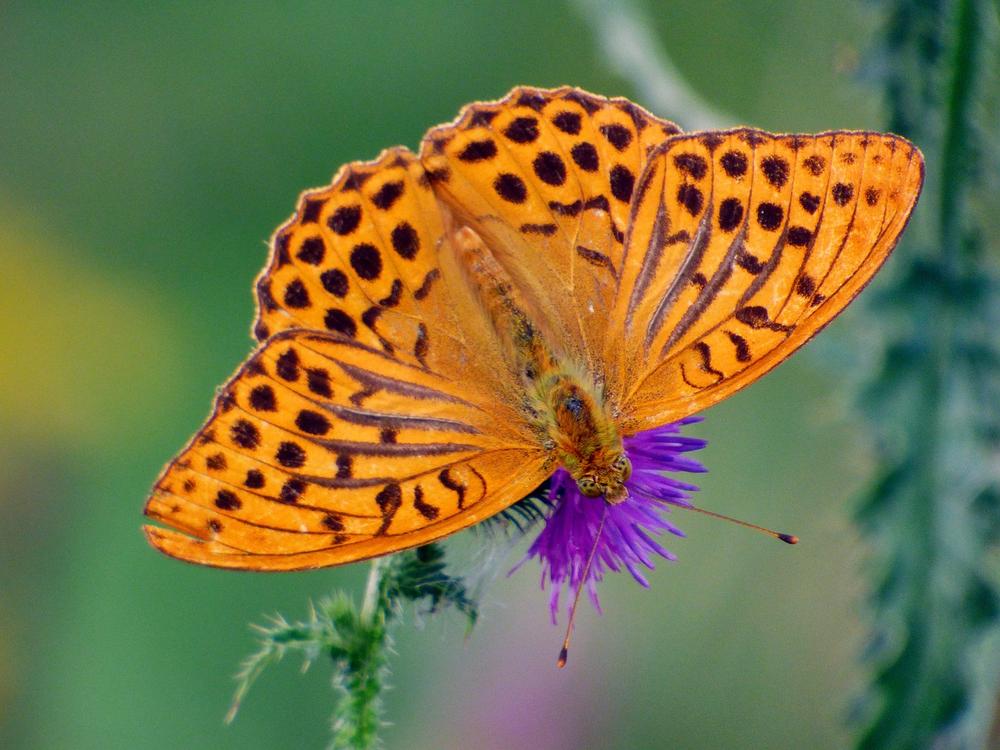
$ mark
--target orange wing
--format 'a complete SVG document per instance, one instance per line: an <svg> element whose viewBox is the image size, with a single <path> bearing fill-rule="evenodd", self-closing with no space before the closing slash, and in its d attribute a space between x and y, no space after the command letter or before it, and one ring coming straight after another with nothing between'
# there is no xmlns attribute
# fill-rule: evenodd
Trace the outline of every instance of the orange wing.
<svg viewBox="0 0 1000 750"><path fill-rule="evenodd" d="M375 162L345 166L327 188L303 193L294 217L274 234L270 263L256 283L259 308L254 334L265 342L224 388L205 427L162 474L146 507L146 514L183 532L146 527L151 543L170 555L210 565L256 569L296 569L348 562L422 544L482 520L525 496L551 472L520 410L522 396L481 306L470 293L448 238L429 175L411 153L401 148L386 151Z"/></svg>
<svg viewBox="0 0 1000 750"><path fill-rule="evenodd" d="M870 280L897 242L919 194L923 177L923 157L909 142L896 136L862 132L778 136L745 129L722 133L712 132L673 137L653 154L638 185L632 211L622 282L612 318L620 323L619 335L609 340L607 359L624 350L624 365L615 372L626 435L703 410L767 373L836 316Z"/></svg>
<svg viewBox="0 0 1000 750"><path fill-rule="evenodd" d="M551 472L543 452L495 421L495 415L466 400L452 381L340 335L294 330L271 337L221 390L209 421L161 475L145 508L146 515L179 531L146 526L149 542L171 556L212 566L261 570L286 570L320 567L358 560L423 544L485 519L527 495Z"/></svg>
<svg viewBox="0 0 1000 750"><path fill-rule="evenodd" d="M261 341L280 331L295 328L332 332L379 350L400 361L473 382L504 368L490 344L488 321L464 308L455 309L456 299L468 298L461 281L441 263L451 246L445 237L444 219L431 188L431 177L407 149L399 147L387 150L373 162L348 164L337 173L330 187L303 192L295 215L273 235L270 260L256 283L258 314L253 334ZM469 368L475 369L476 377L468 378Z"/></svg>
<svg viewBox="0 0 1000 750"><path fill-rule="evenodd" d="M424 139L420 158L434 178L434 191L455 221L474 228L532 305L535 319L545 327L548 340L567 356L592 368L600 381L609 310L615 298L633 188L650 150L680 130L672 123L657 118L625 99L607 99L570 87L552 90L518 87L498 102L473 104L463 109L455 122L432 129Z"/></svg>

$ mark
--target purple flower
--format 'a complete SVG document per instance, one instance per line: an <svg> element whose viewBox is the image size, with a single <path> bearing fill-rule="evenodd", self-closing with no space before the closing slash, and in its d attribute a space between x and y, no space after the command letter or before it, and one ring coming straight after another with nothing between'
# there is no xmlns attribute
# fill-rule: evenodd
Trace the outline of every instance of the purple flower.
<svg viewBox="0 0 1000 750"><path fill-rule="evenodd" d="M703 465L682 455L705 446L706 441L680 435L680 426L700 421L701 417L691 417L623 439L625 451L632 463L632 475L626 483L629 498L617 505L610 505L602 498L584 497L568 472L561 468L551 477L549 489L550 509L544 527L521 563L536 556L542 564L542 588L551 583L550 608L553 624L557 621L561 593L565 583L571 593L584 585L595 608L600 611L596 584L603 579L606 569L617 572L625 568L644 588L649 586L639 565L653 570L655 554L672 561L677 557L659 544L655 537L666 531L683 538L683 533L664 518L671 504L689 508L688 492L698 490L696 486L665 476L663 472L705 472ZM604 512L606 516L592 564L584 580L584 572Z"/></svg>

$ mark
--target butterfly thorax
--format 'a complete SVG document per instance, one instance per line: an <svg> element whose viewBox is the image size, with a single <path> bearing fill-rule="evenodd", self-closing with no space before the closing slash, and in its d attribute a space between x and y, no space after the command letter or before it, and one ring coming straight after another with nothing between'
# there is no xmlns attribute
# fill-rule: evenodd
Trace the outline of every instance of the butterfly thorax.
<svg viewBox="0 0 1000 750"><path fill-rule="evenodd" d="M540 442L576 481L584 495L603 498L614 505L628 497L624 484L631 474L631 465L623 450L621 437L600 390L580 367L550 343L552 336L537 322L541 317L533 313L535 307L522 293L479 235L468 227L462 227L453 236L468 279L480 300L511 367L524 385L525 406Z"/></svg>

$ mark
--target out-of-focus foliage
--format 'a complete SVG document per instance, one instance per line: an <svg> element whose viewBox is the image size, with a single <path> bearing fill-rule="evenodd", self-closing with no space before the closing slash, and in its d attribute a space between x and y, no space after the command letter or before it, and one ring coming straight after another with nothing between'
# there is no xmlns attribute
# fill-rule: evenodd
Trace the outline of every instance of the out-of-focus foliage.
<svg viewBox="0 0 1000 750"><path fill-rule="evenodd" d="M1000 661L1000 582L995 562L1000 530L1000 243L997 232L997 187L1000 182L1000 93L997 10L987 0L894 0L886 3L883 39L871 61L890 103L890 129L914 140L926 154L927 177L920 210L896 255L894 284L883 288L870 307L869 319L883 321L882 367L860 402L877 440L878 474L856 516L875 549L873 604L875 630L866 655L875 668L873 689L858 711L867 728L857 744L862 748L984 748L994 713Z"/></svg>

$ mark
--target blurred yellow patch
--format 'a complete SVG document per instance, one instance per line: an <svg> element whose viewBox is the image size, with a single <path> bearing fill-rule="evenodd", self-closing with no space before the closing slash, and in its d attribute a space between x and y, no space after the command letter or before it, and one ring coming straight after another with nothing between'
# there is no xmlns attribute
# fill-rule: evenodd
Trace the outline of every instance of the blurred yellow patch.
<svg viewBox="0 0 1000 750"><path fill-rule="evenodd" d="M36 216L11 210L6 199L0 217L0 336L3 354L0 358L0 420L4 431L39 440L66 440L83 444L115 434L120 440L146 421L131 419L161 401L167 386L167 378L149 379L157 359L176 360L176 338L169 323L158 311L164 309L153 290L140 288L129 280L106 271L108 267L92 266L79 259L72 238L59 238L48 233Z"/></svg>

